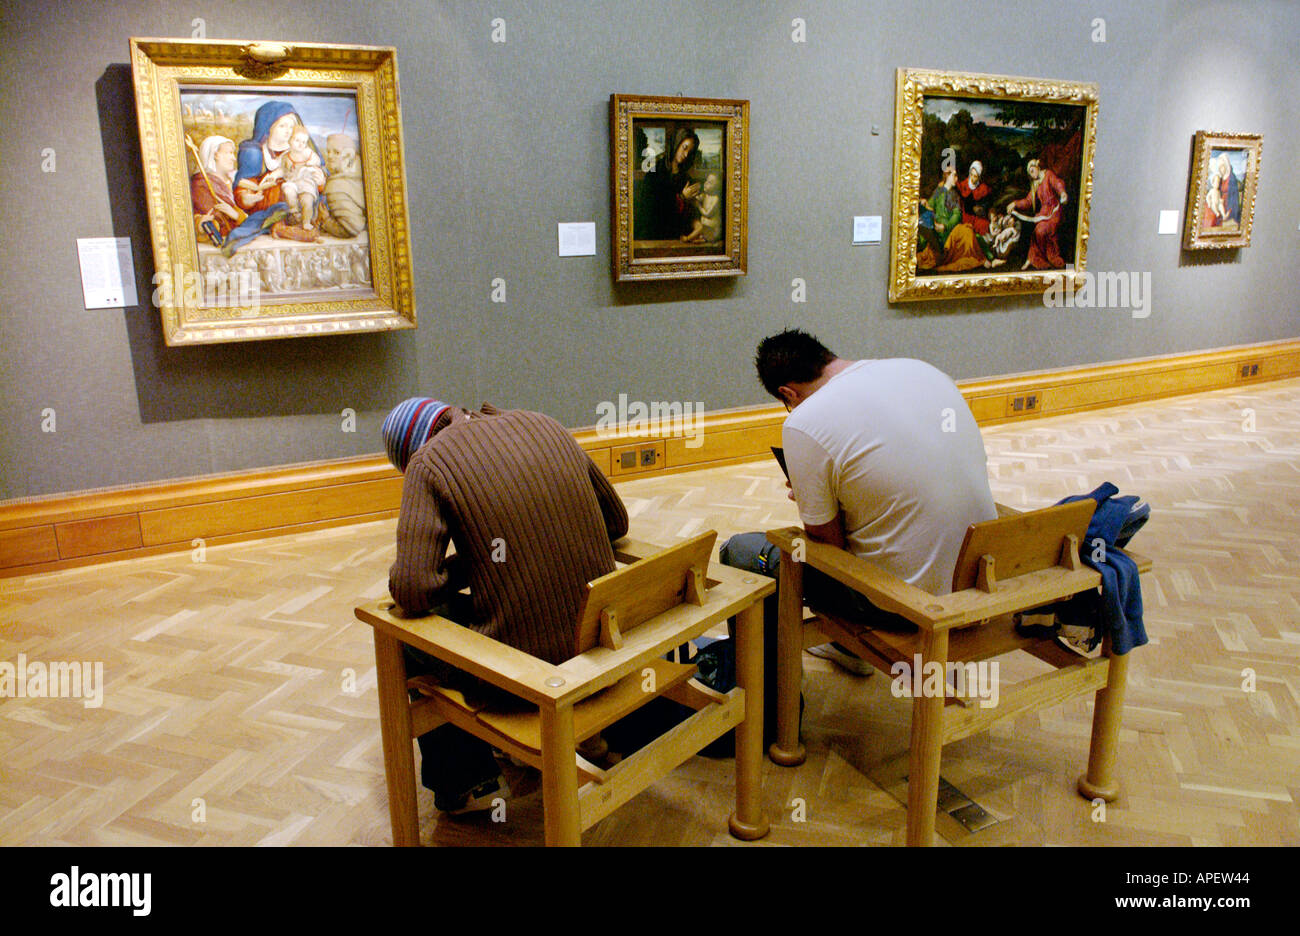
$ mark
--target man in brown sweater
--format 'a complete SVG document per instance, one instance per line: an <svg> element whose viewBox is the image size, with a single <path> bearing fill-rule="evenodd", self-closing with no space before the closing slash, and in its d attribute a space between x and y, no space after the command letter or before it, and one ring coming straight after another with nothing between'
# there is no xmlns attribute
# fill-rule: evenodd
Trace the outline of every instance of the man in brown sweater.
<svg viewBox="0 0 1300 936"><path fill-rule="evenodd" d="M546 415L524 411L500 411L486 404L477 413L417 397L398 405L385 421L383 433L390 460L405 474L395 559L388 584L394 601L408 614L419 615L436 610L465 625L549 662L560 663L574 655L576 618L586 582L615 570L611 542L627 534L628 519L625 507L611 485L566 429ZM423 783L435 791L435 804L444 811L458 811L490 801L502 782L490 746L451 725L443 725L420 738ZM444 684L482 694L483 684L408 647L408 671L432 672ZM448 543L455 543L456 555L448 560Z"/></svg>

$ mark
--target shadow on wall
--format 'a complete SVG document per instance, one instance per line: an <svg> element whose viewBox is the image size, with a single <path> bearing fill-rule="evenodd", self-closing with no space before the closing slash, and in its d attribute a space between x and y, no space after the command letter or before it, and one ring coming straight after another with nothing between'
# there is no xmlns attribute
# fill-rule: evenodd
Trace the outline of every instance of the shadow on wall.
<svg viewBox="0 0 1300 936"><path fill-rule="evenodd" d="M268 340L186 347L165 346L159 313L151 304L154 270L131 69L128 64L113 64L95 83L114 237L130 238L136 258L138 306L124 310L140 416L144 424L188 420L337 413L345 406L360 412L386 410L416 384L415 342L401 333L370 333Z"/></svg>
<svg viewBox="0 0 1300 936"><path fill-rule="evenodd" d="M1227 264L1242 264L1241 248L1228 248L1189 250L1184 248L1180 250L1178 265L1180 267L1218 265Z"/></svg>
<svg viewBox="0 0 1300 936"><path fill-rule="evenodd" d="M738 288L739 277L729 276L674 280L630 282L612 282L612 292L609 304L616 306L636 306L657 303L705 302L710 300L735 298Z"/></svg>

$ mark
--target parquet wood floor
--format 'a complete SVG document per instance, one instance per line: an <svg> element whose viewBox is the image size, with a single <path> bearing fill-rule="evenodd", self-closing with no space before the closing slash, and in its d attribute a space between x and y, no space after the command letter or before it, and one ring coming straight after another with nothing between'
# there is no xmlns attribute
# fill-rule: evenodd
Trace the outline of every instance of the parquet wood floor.
<svg viewBox="0 0 1300 936"><path fill-rule="evenodd" d="M101 661L105 668L102 706L88 709L81 699L0 698L0 844L92 844L386 844L389 839L370 629L351 617L355 603L384 594L396 523L389 521L208 549L201 562L188 553L0 582L0 661ZM1101 817L1073 792L1086 757L1092 700L1083 698L1007 721L945 749L943 776L1002 821L974 835L943 819L938 832L947 844L1300 844L1300 381L1290 381L984 430L996 498L1029 508L1111 481L1150 500L1153 517L1133 545L1156 561L1143 583L1150 644L1134 653L1117 770L1125 792ZM807 763L793 770L765 764L765 800L774 824L766 844L886 844L902 842L909 709L880 674L856 678L805 655ZM664 543L712 527L721 535L795 522L776 464L764 462L620 484L638 537ZM732 762L696 758L585 834L587 844L738 844L724 831L732 793ZM540 791L508 804L506 821L441 819L421 792L422 836L435 844L534 844L541 841ZM1041 663L1003 659L1003 680L1032 674Z"/></svg>

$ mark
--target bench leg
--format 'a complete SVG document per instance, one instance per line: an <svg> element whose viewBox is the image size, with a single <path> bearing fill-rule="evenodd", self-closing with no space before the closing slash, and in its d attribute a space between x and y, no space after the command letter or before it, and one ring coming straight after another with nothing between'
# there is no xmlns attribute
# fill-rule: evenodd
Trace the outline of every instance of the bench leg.
<svg viewBox="0 0 1300 936"><path fill-rule="evenodd" d="M762 809L762 747L764 722L763 625L763 606L760 600L740 612L737 618L737 655L738 683L745 693L745 719L736 729L736 808L728 820L731 835L743 840L752 840L764 837L769 832L769 821Z"/></svg>
<svg viewBox="0 0 1300 936"><path fill-rule="evenodd" d="M401 642L375 628L374 635L382 741L393 844L397 846L415 846L419 844L418 816L416 798L410 707L406 687L406 671Z"/></svg>
<svg viewBox="0 0 1300 936"><path fill-rule="evenodd" d="M1119 787L1114 778L1114 769L1117 757L1118 739L1127 682L1128 655L1110 655L1110 639L1106 637L1105 651L1109 658L1107 685L1096 692L1089 758L1086 774L1079 779L1077 788L1080 795L1091 801L1099 798L1107 802L1115 801L1119 794Z"/></svg>
<svg viewBox="0 0 1300 936"><path fill-rule="evenodd" d="M541 719L542 777L544 804L545 842L549 846L579 846L581 836L577 790L577 773L575 757L575 734L572 705L542 705L540 709Z"/></svg>
<svg viewBox="0 0 1300 936"><path fill-rule="evenodd" d="M945 695L942 689L935 697L921 695L913 699L909 769L906 844L910 846L931 846L934 840L942 744L942 721ZM914 683L924 683L925 664L932 661L944 668L948 651L948 632L944 630L935 632L922 632L920 662L922 669L919 680L914 679Z"/></svg>
<svg viewBox="0 0 1300 936"><path fill-rule="evenodd" d="M780 563L778 597L777 710L777 740L769 747L769 755L774 762L783 766L798 766L806 759L806 751L799 739L799 704L802 685L803 617L803 598L802 565L783 551Z"/></svg>

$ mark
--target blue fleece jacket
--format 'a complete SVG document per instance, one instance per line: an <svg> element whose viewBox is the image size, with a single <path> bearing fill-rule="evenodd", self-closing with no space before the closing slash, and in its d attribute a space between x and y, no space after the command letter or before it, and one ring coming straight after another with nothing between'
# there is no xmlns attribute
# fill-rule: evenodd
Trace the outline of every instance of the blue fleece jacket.
<svg viewBox="0 0 1300 936"><path fill-rule="evenodd" d="M1080 551L1082 560L1102 575L1102 590L1099 601L1093 593L1084 593L1067 602L1071 611L1084 615L1100 614L1108 627L1113 654L1122 655L1148 642L1142 619L1143 612L1140 581L1136 563L1116 543L1117 539L1127 540L1140 524L1127 523L1139 500L1137 496L1116 496L1119 488L1108 481L1089 494L1066 497L1059 504L1090 498L1098 503ZM1105 545L1099 550L1098 538Z"/></svg>

